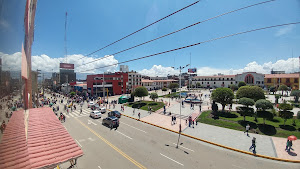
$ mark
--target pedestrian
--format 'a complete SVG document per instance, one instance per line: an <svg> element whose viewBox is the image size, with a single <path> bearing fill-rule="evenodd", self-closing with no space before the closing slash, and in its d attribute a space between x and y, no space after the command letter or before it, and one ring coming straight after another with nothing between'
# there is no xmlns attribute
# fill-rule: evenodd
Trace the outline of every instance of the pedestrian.
<svg viewBox="0 0 300 169"><path fill-rule="evenodd" d="M250 148L249 149L250 152L253 147L253 151L254 155L256 152L255 147L256 149L256 139L257 138L253 137L252 142L252 144Z"/></svg>
<svg viewBox="0 0 300 169"><path fill-rule="evenodd" d="M289 153L291 148L292 150L292 140L288 140L287 145L288 149L287 150Z"/></svg>
<svg viewBox="0 0 300 169"><path fill-rule="evenodd" d="M193 119L192 123L193 129L194 127L194 121Z"/></svg>
<svg viewBox="0 0 300 169"><path fill-rule="evenodd" d="M177 124L176 120L176 116L174 116L174 124Z"/></svg>
<svg viewBox="0 0 300 169"><path fill-rule="evenodd" d="M133 116L135 113L135 107L133 110Z"/></svg>
<svg viewBox="0 0 300 169"><path fill-rule="evenodd" d="M171 119L172 117L171 125L173 125L174 121L174 117L172 115Z"/></svg>
<svg viewBox="0 0 300 169"><path fill-rule="evenodd" d="M187 126L187 119L185 121Z"/></svg>
<svg viewBox="0 0 300 169"><path fill-rule="evenodd" d="M245 128L247 129L243 132L246 133L247 131L247 136L249 137L248 131L249 133L250 125L248 123Z"/></svg>
<svg viewBox="0 0 300 169"><path fill-rule="evenodd" d="M140 119L140 113L139 111L138 115L139 121Z"/></svg>
<svg viewBox="0 0 300 169"><path fill-rule="evenodd" d="M287 151L289 146L289 139L287 139L285 151Z"/></svg>
<svg viewBox="0 0 300 169"><path fill-rule="evenodd" d="M82 112L82 108L80 108L80 115Z"/></svg>

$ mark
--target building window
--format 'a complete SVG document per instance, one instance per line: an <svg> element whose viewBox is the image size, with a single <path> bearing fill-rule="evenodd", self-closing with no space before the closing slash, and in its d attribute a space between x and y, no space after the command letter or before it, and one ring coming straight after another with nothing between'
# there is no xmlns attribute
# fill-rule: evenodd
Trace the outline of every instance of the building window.
<svg viewBox="0 0 300 169"><path fill-rule="evenodd" d="M213 83L216 84L216 82Z"/></svg>
<svg viewBox="0 0 300 169"><path fill-rule="evenodd" d="M294 81L294 83L298 83L298 78L295 78Z"/></svg>
<svg viewBox="0 0 300 169"><path fill-rule="evenodd" d="M233 84L233 82L230 83Z"/></svg>
<svg viewBox="0 0 300 169"><path fill-rule="evenodd" d="M229 80L229 78L226 79Z"/></svg>
<svg viewBox="0 0 300 169"><path fill-rule="evenodd" d="M206 83L209 84L209 82Z"/></svg>
<svg viewBox="0 0 300 169"><path fill-rule="evenodd" d="M277 83L281 83L279 82L281 81L279 77L277 80Z"/></svg>
<svg viewBox="0 0 300 169"><path fill-rule="evenodd" d="M233 78L230 79L233 80Z"/></svg>
<svg viewBox="0 0 300 169"><path fill-rule="evenodd" d="M224 84L224 82L221 83Z"/></svg>
<svg viewBox="0 0 300 169"><path fill-rule="evenodd" d="M264 84L264 81L260 82L263 84Z"/></svg>
<svg viewBox="0 0 300 169"><path fill-rule="evenodd" d="M267 83L271 83L271 78L267 78Z"/></svg>
<svg viewBox="0 0 300 169"><path fill-rule="evenodd" d="M202 83L203 85L203 82Z"/></svg>
<svg viewBox="0 0 300 169"><path fill-rule="evenodd" d="M245 77L245 80L244 80L246 84L254 84L254 79L253 75L249 74L248 73Z"/></svg>
<svg viewBox="0 0 300 169"><path fill-rule="evenodd" d="M290 83L290 78L287 78L286 81L286 83Z"/></svg>

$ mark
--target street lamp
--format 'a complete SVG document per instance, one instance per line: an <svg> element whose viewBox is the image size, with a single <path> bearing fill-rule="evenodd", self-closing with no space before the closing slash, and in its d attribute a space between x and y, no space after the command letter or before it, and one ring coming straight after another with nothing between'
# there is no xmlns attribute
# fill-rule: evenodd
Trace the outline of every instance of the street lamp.
<svg viewBox="0 0 300 169"><path fill-rule="evenodd" d="M191 64L187 64L187 65L182 67L181 65L179 68L176 68L180 70L179 79L179 90L180 104L180 118L181 118L181 106L182 102L181 97L181 70L185 68ZM179 135L176 148L178 148L179 141L181 133L181 119L180 119L179 130ZM174 68L173 66L172 68Z"/></svg>

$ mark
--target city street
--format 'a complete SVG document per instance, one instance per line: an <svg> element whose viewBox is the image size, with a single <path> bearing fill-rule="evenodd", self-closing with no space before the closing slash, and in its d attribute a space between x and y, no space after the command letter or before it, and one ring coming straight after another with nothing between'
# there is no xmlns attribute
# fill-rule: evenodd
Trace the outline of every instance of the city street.
<svg viewBox="0 0 300 169"><path fill-rule="evenodd" d="M93 119L88 116L89 109L87 109L87 103L85 102L82 114L75 115L79 108L75 111L69 114L64 125L69 133L82 149L85 155L77 161L77 168L99 168L103 169L108 168L201 168L234 168L238 169L243 168L298 168L298 164L273 161L255 157L227 150L204 143L198 141L190 138L184 137L180 137L180 145L177 150L176 146L178 135L174 133L134 120L124 116L120 118L120 125L116 131L102 125L102 119L108 115L104 113L101 119ZM63 164L60 168L67 168L70 164ZM75 117L70 116L71 114Z"/></svg>

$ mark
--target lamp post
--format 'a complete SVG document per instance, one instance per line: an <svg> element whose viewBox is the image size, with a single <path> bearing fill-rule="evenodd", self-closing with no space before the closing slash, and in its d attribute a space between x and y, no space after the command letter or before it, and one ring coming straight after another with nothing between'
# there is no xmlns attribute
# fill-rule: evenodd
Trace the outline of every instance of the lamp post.
<svg viewBox="0 0 300 169"><path fill-rule="evenodd" d="M103 71L103 83L102 81L103 87L103 99L104 97L103 101L103 105L104 105L105 95L105 85L104 87L105 80L104 75L105 73Z"/></svg>
<svg viewBox="0 0 300 169"><path fill-rule="evenodd" d="M179 68L176 68L180 70L179 79L179 91L180 105L180 116L181 118L181 105L182 107L181 103L182 105L181 94L181 70L185 68L191 64L187 64L187 65L182 67L181 65ZM180 119L179 130L179 134L176 148L178 148L179 141L181 133L181 119Z"/></svg>

